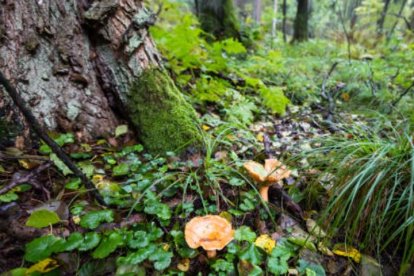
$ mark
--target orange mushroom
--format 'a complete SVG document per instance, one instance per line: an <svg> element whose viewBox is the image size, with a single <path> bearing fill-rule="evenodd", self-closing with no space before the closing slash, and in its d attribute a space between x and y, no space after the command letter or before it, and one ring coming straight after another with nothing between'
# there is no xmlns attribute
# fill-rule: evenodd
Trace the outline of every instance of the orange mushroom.
<svg viewBox="0 0 414 276"><path fill-rule="evenodd" d="M208 258L214 258L216 255L216 250L221 250L229 243L233 240L234 235L234 231L230 222L223 218L219 216L215 215L207 215L202 217L196 217L192 219L186 224L185 229L185 239L189 247L195 249L201 246L207 253Z"/></svg>
<svg viewBox="0 0 414 276"><path fill-rule="evenodd" d="M272 184L290 176L291 171L286 168L279 160L275 159L266 159L264 167L262 164L252 161L248 161L244 164L244 168L247 170L249 174L253 179L261 184L259 191L264 201L268 202L268 194L269 186Z"/></svg>

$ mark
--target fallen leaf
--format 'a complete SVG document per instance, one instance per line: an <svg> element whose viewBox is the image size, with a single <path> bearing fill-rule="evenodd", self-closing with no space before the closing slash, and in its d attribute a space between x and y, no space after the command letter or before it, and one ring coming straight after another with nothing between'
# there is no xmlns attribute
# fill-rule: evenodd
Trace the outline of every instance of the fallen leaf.
<svg viewBox="0 0 414 276"><path fill-rule="evenodd" d="M59 265L56 260L49 258L47 258L31 266L25 273L25 275L31 275L36 272L42 273L46 273L55 269L58 267L59 267Z"/></svg>
<svg viewBox="0 0 414 276"><path fill-rule="evenodd" d="M268 234L263 234L258 237L254 243L256 246L261 248L269 254L271 253L273 249L276 245L276 241L271 238Z"/></svg>
<svg viewBox="0 0 414 276"><path fill-rule="evenodd" d="M190 260L188 258L184 259L180 260L180 261L177 266L178 269L183 272L187 272L189 270L190 264Z"/></svg>
<svg viewBox="0 0 414 276"><path fill-rule="evenodd" d="M345 244L336 244L332 252L337 255L351 258L353 260L357 263L359 263L361 260L361 254L356 248L349 246Z"/></svg>
<svg viewBox="0 0 414 276"><path fill-rule="evenodd" d="M310 219L307 219L306 221L306 225L308 232L315 236L319 238L322 238L326 236L326 232L321 229L314 220Z"/></svg>
<svg viewBox="0 0 414 276"><path fill-rule="evenodd" d="M203 124L202 127L203 130L206 131L210 130L212 128L210 126L206 125Z"/></svg>
<svg viewBox="0 0 414 276"><path fill-rule="evenodd" d="M128 126L126 125L121 125L117 126L117 127L115 131L115 137L118 137L123 135L127 133L128 131Z"/></svg>

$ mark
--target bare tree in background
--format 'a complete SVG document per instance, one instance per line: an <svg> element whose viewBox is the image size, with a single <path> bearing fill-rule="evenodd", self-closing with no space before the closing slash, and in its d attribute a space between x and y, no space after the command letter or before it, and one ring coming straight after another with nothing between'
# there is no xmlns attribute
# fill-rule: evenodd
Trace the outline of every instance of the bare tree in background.
<svg viewBox="0 0 414 276"><path fill-rule="evenodd" d="M308 25L310 14L310 1L312 0L298 0L297 12L294 24L294 33L292 42L300 42L308 40Z"/></svg>
<svg viewBox="0 0 414 276"><path fill-rule="evenodd" d="M255 20L256 24L260 24L261 20L262 8L262 1L260 0L254 0L253 11L253 19Z"/></svg>

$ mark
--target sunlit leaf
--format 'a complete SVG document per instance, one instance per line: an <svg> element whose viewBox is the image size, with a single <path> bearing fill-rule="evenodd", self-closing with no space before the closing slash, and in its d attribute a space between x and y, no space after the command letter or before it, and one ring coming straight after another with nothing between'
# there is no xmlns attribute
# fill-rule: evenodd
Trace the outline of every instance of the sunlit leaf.
<svg viewBox="0 0 414 276"><path fill-rule="evenodd" d="M47 258L33 265L27 269L26 274L27 275L32 275L32 274L37 272L40 273L46 273L55 269L60 266L56 260L49 258Z"/></svg>
<svg viewBox="0 0 414 276"><path fill-rule="evenodd" d="M61 221L60 220L59 216L54 212L46 209L41 209L33 212L28 219L26 223L26 226L37 228L41 228L49 226L57 223Z"/></svg>

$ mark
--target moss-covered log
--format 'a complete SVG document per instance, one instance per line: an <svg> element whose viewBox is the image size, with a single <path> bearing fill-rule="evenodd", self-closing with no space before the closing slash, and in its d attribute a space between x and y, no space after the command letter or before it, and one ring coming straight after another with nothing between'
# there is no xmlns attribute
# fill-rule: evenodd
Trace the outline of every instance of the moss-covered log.
<svg viewBox="0 0 414 276"><path fill-rule="evenodd" d="M167 151L172 151L181 150L190 146L199 145L201 140L200 133L197 124L198 120L195 111L185 100L169 77L163 70L155 68L146 70L136 81L131 88L128 97L128 101L129 111L133 124L139 128L141 134L140 136L145 146L153 152L164 153Z"/></svg>

